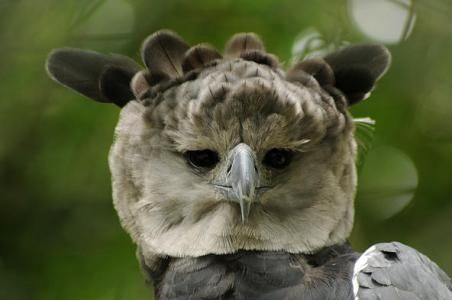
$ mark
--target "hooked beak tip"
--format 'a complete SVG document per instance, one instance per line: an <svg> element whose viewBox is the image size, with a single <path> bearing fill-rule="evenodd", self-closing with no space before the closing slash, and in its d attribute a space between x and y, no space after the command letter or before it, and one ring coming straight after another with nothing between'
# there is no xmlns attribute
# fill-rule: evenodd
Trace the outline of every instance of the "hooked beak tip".
<svg viewBox="0 0 452 300"><path fill-rule="evenodd" d="M240 202L241 216L242 224L246 223L248 220L249 215L250 211L251 201L247 200L241 197Z"/></svg>
<svg viewBox="0 0 452 300"><path fill-rule="evenodd" d="M242 223L246 223L248 219L252 202L255 200L256 194L256 189L259 184L259 178L256 167L256 158L254 152L248 145L241 143L231 150L230 156L228 159L228 167L224 169L224 191L229 199L240 204L241 217Z"/></svg>

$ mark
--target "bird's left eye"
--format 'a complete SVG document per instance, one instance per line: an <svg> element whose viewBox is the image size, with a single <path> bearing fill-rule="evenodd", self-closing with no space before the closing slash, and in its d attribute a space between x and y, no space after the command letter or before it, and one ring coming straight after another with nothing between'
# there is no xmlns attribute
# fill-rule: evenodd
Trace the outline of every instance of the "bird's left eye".
<svg viewBox="0 0 452 300"><path fill-rule="evenodd" d="M198 168L212 169L219 161L219 156L217 152L210 150L196 150L194 151L187 151L184 155L188 163L192 166Z"/></svg>
<svg viewBox="0 0 452 300"><path fill-rule="evenodd" d="M276 169L282 169L286 167L290 164L293 155L292 151L285 149L271 149L266 153L264 158L263 160L263 164L269 167Z"/></svg>

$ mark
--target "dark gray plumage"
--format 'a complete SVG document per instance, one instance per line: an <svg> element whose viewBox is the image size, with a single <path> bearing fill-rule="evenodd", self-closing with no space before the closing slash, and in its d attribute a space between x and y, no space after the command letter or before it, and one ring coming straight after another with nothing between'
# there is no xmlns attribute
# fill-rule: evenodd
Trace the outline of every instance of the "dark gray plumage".
<svg viewBox="0 0 452 300"><path fill-rule="evenodd" d="M112 178L114 203L122 225L138 246L138 253L145 276L154 283L157 299L409 299L450 299L451 280L437 266L411 248L396 243L376 245L360 257L345 244L353 225L353 200L356 190L356 141L354 135L354 121L347 108L366 98L389 67L390 55L385 47L369 44L346 47L323 58L304 60L285 72L274 56L266 52L262 41L253 33L236 34L227 44L224 58L213 48L199 45L191 48L177 34L163 30L150 36L143 44L142 55L147 69L141 70L135 62L121 56L109 56L81 49L59 49L50 54L46 67L52 79L97 101L116 103L122 109L109 159Z"/></svg>
<svg viewBox="0 0 452 300"><path fill-rule="evenodd" d="M397 242L377 244L368 249L360 258L356 264L354 272L354 291L356 295L356 299L363 300L393 299L414 300L420 300L424 299L435 300L443 300L452 299L452 282L448 276L434 263L424 255L412 248Z"/></svg>
<svg viewBox="0 0 452 300"><path fill-rule="evenodd" d="M152 271L144 269L153 281L157 299L280 299L328 300L345 299L353 299L353 291L351 281L354 264L359 255L351 249L348 245L344 244L325 248L314 255L296 254L291 254L280 251L276 252L262 251L240 251L234 254L222 255L209 255L196 258L186 258L168 259L160 265L160 269Z"/></svg>

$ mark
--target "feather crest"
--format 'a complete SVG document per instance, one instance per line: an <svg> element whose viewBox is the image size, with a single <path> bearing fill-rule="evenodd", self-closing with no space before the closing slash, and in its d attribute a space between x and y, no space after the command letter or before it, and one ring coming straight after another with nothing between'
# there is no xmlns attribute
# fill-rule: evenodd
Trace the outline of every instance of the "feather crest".
<svg viewBox="0 0 452 300"><path fill-rule="evenodd" d="M263 43L259 37L254 33L238 33L231 38L226 45L225 50L225 56L230 57L239 57L242 53L254 50L259 50L257 51L265 52L265 48Z"/></svg>
<svg viewBox="0 0 452 300"><path fill-rule="evenodd" d="M173 78L181 77L183 75L182 66L182 61L185 53L189 47L187 43L174 32L166 30L161 30L148 37L143 44L142 49L142 57L145 64L153 73L162 73L168 75L168 77Z"/></svg>
<svg viewBox="0 0 452 300"><path fill-rule="evenodd" d="M241 58L245 60L252 61L253 61L260 64L267 65L274 69L278 68L278 59L273 55L264 52L260 50L247 50L249 51L242 52L240 55Z"/></svg>
<svg viewBox="0 0 452 300"><path fill-rule="evenodd" d="M124 106L131 100L135 98L131 90L129 85L137 70L132 70L121 68L117 66L107 66L104 71L101 75L99 81L99 89L103 97L110 100L113 103L120 107Z"/></svg>
<svg viewBox="0 0 452 300"><path fill-rule="evenodd" d="M135 74L130 83L130 88L134 95L137 100L143 99L148 92L150 88L150 85L146 77L150 75L148 71L147 70L143 70Z"/></svg>
<svg viewBox="0 0 452 300"><path fill-rule="evenodd" d="M328 55L324 59L332 68L335 72L352 67L366 69L375 80L376 81L384 75L390 65L391 59L390 52L384 46L373 44L359 44L361 45L350 46Z"/></svg>
<svg viewBox="0 0 452 300"><path fill-rule="evenodd" d="M322 59L308 59L298 63L292 68L287 72L287 76L288 80L296 80L296 78L300 77L299 74L301 71L306 73L314 77L321 86L330 85L335 85L335 78L334 73L331 67Z"/></svg>
<svg viewBox="0 0 452 300"><path fill-rule="evenodd" d="M206 66L214 60L223 58L217 50L210 46L205 44L201 44L193 47L188 50L185 54L182 64L182 68L185 73L191 70L198 69L202 68Z"/></svg>
<svg viewBox="0 0 452 300"><path fill-rule="evenodd" d="M362 100L367 98L378 80L382 77L389 67L391 60L390 52L384 46L372 44L361 44L347 47L326 56L324 59L331 67L334 71L336 82L335 86L344 93L347 99L348 105L352 105Z"/></svg>
<svg viewBox="0 0 452 300"><path fill-rule="evenodd" d="M94 51L72 48L61 48L54 50L49 54L46 65L47 72L52 79L69 88L87 97L99 102L112 102L119 105L130 100L130 93L127 86L134 74L142 68L136 62L126 56L118 55L106 55L98 53ZM125 88L120 90L119 86Z"/></svg>

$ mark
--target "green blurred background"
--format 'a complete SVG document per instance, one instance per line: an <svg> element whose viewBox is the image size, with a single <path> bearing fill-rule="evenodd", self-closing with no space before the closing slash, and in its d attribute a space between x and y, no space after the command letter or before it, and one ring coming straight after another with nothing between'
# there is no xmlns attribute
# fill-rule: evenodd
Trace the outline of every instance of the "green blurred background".
<svg viewBox="0 0 452 300"><path fill-rule="evenodd" d="M355 117L371 117L377 121L373 146L360 169L360 187L357 197L356 223L351 240L356 249L363 250L375 242L398 240L420 249L452 275L452 85L452 3L448 0L315 0L197 1L111 0L0 0L0 90L3 96L0 102L0 299L149 299L149 290L145 288L135 257L134 245L121 229L112 205L107 156L119 110L115 107L89 101L57 85L46 76L43 64L51 48L70 46L126 54L138 60L141 41L149 34L161 28L169 28L178 32L192 44L208 41L220 49L229 36L238 31L255 31L263 38L269 51L277 54L287 67L295 57L318 54L344 43L372 40L386 44L393 54L393 65L369 100L352 108Z"/></svg>

